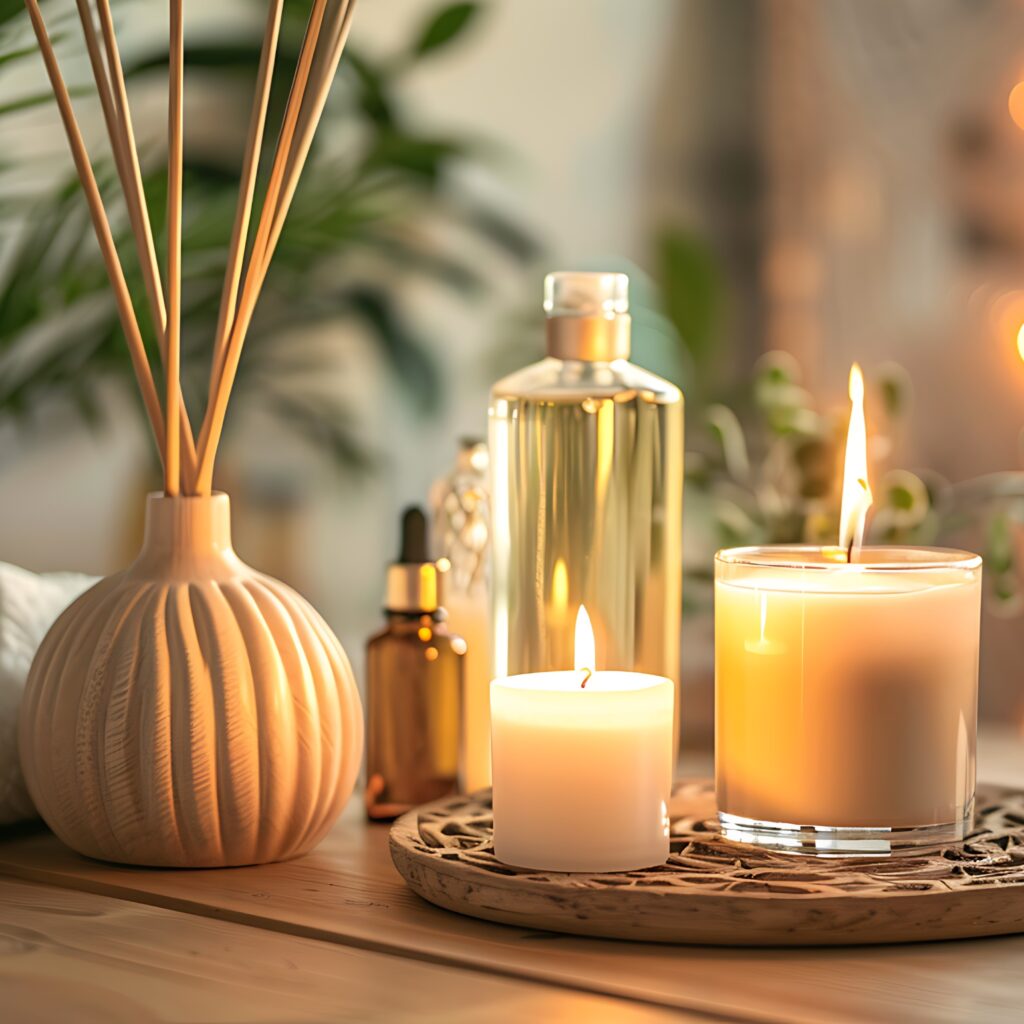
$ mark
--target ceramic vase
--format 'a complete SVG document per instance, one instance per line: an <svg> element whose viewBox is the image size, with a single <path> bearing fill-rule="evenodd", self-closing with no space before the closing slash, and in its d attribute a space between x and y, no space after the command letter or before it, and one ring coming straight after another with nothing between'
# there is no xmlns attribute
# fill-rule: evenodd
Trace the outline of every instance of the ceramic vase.
<svg viewBox="0 0 1024 1024"><path fill-rule="evenodd" d="M208 497L149 496L142 552L129 568L94 585L59 617L39 647L28 677L18 730L22 765L31 796L44 820L63 841L84 855L116 862L167 867L207 867L254 864L290 858L310 850L326 833L352 792L362 755L362 711L352 670L339 642L316 611L290 588L247 567L232 551L228 496L216 493Z"/></svg>

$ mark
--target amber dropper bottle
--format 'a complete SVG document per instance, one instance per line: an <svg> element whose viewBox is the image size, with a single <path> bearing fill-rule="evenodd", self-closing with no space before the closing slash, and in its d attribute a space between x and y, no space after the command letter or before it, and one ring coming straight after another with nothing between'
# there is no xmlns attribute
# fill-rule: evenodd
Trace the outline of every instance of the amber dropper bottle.
<svg viewBox="0 0 1024 1024"><path fill-rule="evenodd" d="M367 779L365 803L369 820L388 821L418 805L458 792L462 684L466 643L450 633L446 625L442 589L444 574L427 557L427 522L420 508L411 507L403 515L400 559L388 567L385 602L386 626L367 641Z"/></svg>

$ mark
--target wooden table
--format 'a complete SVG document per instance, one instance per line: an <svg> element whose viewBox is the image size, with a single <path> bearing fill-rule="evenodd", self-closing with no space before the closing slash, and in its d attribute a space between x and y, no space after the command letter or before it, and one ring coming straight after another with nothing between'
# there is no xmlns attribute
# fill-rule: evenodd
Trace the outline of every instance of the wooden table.
<svg viewBox="0 0 1024 1024"><path fill-rule="evenodd" d="M574 938L461 918L423 903L405 888L387 857L387 828L363 824L356 800L316 853L286 864L219 871L172 872L114 867L82 859L39 828L0 835L0 1020L7 1022L138 1022L473 1021L622 1021L974 1022L1019 1020L1024 1009L1024 936L891 947L766 950L655 946ZM1024 783L1024 740L1008 732L987 732L982 739L978 774L990 782Z"/></svg>

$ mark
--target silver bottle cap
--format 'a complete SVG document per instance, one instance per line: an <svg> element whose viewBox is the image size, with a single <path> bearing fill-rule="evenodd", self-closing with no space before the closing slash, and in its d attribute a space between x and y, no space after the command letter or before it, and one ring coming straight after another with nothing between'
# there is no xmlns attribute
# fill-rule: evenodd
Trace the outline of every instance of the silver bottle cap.
<svg viewBox="0 0 1024 1024"><path fill-rule="evenodd" d="M544 309L547 319L547 350L549 355L564 360L607 361L628 358L630 350L630 318L628 312L628 276L620 273L562 271L547 274L544 284Z"/></svg>

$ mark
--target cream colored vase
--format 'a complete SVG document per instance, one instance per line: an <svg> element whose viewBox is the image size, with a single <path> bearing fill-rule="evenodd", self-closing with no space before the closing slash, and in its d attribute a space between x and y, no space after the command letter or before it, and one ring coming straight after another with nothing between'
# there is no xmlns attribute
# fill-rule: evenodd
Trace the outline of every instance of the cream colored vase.
<svg viewBox="0 0 1024 1024"><path fill-rule="evenodd" d="M352 792L362 754L362 712L353 673L340 644L316 611L290 588L247 567L231 550L229 498L217 493L211 497L148 497L144 548L132 567L93 586L61 615L43 641L30 670L20 717L19 744L28 789L42 817L65 843L87 856L131 864L176 867L209 867L263 863L297 856L311 849L329 829Z"/></svg>

